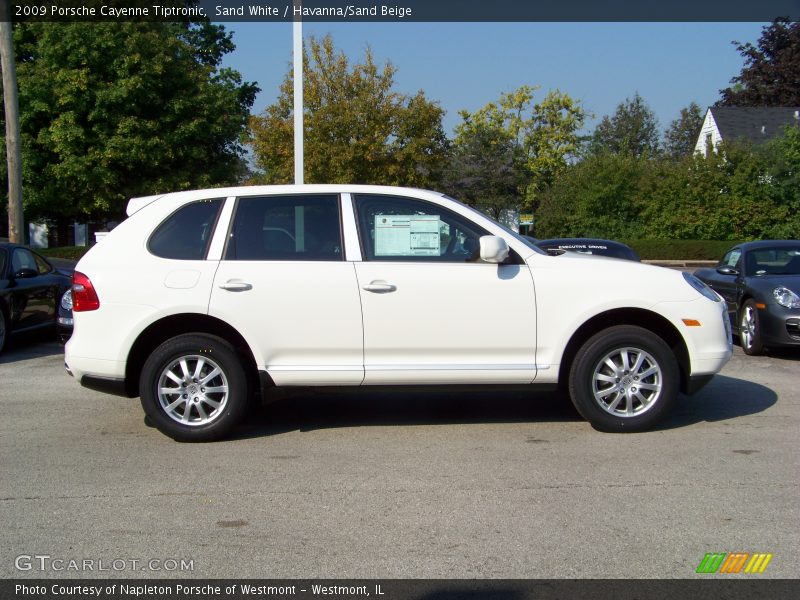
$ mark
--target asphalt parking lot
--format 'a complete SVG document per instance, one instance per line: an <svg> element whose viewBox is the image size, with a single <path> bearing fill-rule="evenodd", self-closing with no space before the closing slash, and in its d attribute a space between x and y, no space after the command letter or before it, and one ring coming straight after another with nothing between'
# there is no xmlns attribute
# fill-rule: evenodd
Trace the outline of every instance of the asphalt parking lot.
<svg viewBox="0 0 800 600"><path fill-rule="evenodd" d="M178 444L145 425L139 403L82 389L63 371L62 347L54 342L18 344L0 356L0 444L3 466L0 481L0 575L4 578L46 577L481 578L691 578L706 552L769 552L774 557L761 577L794 578L800 576L798 433L800 429L800 352L788 352L765 357L745 357L737 346L734 358L708 387L692 398L682 397L675 413L657 432L616 435L597 433L555 394L491 393L422 393L299 394L257 411L231 441L204 445ZM91 570L67 570L70 561L93 561Z"/></svg>

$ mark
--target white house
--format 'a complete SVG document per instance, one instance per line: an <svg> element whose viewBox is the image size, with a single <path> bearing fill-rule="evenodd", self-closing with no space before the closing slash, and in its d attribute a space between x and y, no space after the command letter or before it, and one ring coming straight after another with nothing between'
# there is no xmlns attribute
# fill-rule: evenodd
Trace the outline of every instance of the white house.
<svg viewBox="0 0 800 600"><path fill-rule="evenodd" d="M768 140L781 134L784 128L788 125L800 126L800 107L710 107L707 111L694 151L705 156L708 145L715 149L723 141L742 140L757 144Z"/></svg>

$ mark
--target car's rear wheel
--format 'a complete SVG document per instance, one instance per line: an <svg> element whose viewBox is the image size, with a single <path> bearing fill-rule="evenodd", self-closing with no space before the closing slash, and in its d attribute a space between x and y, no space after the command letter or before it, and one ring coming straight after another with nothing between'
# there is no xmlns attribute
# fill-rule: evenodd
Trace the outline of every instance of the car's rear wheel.
<svg viewBox="0 0 800 600"><path fill-rule="evenodd" d="M751 299L745 302L740 312L739 323L739 333L740 341L743 351L748 355L758 355L762 354L764 349L761 339L761 335L758 311L755 301Z"/></svg>
<svg viewBox="0 0 800 600"><path fill-rule="evenodd" d="M141 403L147 415L160 431L178 441L212 441L224 437L238 424L246 412L248 396L248 379L239 357L232 346L222 338L204 334L188 334L172 338L160 345L146 361L140 377Z"/></svg>
<svg viewBox="0 0 800 600"><path fill-rule="evenodd" d="M612 432L633 432L648 429L661 420L676 400L679 388L679 370L675 356L667 344L657 335L641 327L624 325L609 328L594 335L580 348L571 367L569 379L570 396L578 412L597 429Z"/></svg>

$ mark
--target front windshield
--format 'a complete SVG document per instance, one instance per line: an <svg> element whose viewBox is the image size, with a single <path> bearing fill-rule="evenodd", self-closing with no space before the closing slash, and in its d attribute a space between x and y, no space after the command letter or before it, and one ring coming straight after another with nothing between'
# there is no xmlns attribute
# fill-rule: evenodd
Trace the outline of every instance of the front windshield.
<svg viewBox="0 0 800 600"><path fill-rule="evenodd" d="M463 206L469 210L485 218L489 219L493 223L512 236L517 240L521 242L534 251L540 254L548 254L534 244L533 240L514 231L508 227L494 219L490 216L446 194L442 194L442 196Z"/></svg>
<svg viewBox="0 0 800 600"><path fill-rule="evenodd" d="M745 276L780 275L800 275L800 244L752 250L747 253L745 263Z"/></svg>

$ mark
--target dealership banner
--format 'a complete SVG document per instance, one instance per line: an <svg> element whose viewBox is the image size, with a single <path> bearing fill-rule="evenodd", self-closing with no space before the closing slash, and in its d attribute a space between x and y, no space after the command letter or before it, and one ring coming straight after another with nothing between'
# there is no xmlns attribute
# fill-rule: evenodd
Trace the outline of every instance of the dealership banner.
<svg viewBox="0 0 800 600"><path fill-rule="evenodd" d="M8 0L9 11L2 20L23 21L156 21L189 20L285 22L294 20L332 22L374 22L379 21L402 22L633 22L712 22L738 21L768 22L780 16L793 20L800 20L800 0L676 0L662 1L648 0L636 2L629 0L544 0L530 1L510 0L495 2L482 0L261 0Z"/></svg>
<svg viewBox="0 0 800 600"><path fill-rule="evenodd" d="M509 580L492 579L472 580L317 580L313 579L303 580L182 580L158 579L32 580L17 579L0 581L0 599L82 600L87 599L116 600L151 599L208 599L231 600L261 598L302 600L316 598L324 598L336 600L368 598L375 600L554 600L559 599L582 600L630 600L646 598L650 600L687 600L715 598L738 600L765 598L780 600L800 597L799 580L733 580L729 579L681 580Z"/></svg>

